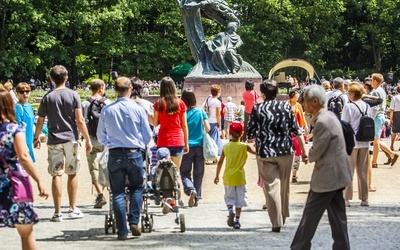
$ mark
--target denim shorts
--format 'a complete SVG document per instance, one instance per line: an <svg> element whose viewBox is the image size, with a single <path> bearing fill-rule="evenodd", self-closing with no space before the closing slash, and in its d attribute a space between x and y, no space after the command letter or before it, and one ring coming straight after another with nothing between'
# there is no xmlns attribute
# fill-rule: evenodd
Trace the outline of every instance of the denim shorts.
<svg viewBox="0 0 400 250"><path fill-rule="evenodd" d="M169 149L170 153L171 156L174 157L181 157L183 156L184 148L183 146L178 146L174 147L165 147Z"/></svg>
<svg viewBox="0 0 400 250"><path fill-rule="evenodd" d="M382 131L385 120L384 115L377 115L374 119L375 130L375 134L374 138L380 138L381 136Z"/></svg>

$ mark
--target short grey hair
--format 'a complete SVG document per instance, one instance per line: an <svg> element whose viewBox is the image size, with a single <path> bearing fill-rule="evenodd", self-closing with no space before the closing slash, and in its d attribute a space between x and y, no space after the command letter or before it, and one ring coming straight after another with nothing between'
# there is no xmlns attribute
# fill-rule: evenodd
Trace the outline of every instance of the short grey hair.
<svg viewBox="0 0 400 250"><path fill-rule="evenodd" d="M325 106L326 98L326 92L324 88L319 85L311 85L307 87L306 87L304 91L304 98L308 98L306 99L310 101L314 98L317 98L321 107Z"/></svg>
<svg viewBox="0 0 400 250"><path fill-rule="evenodd" d="M332 83L334 89L338 89L342 87L343 85L344 80L340 77L336 77L333 81L333 85Z"/></svg>

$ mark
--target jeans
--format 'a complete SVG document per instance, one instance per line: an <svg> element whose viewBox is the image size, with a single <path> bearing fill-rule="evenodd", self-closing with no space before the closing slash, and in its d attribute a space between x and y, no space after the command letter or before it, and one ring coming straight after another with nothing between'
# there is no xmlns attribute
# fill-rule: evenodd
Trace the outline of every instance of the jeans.
<svg viewBox="0 0 400 250"><path fill-rule="evenodd" d="M183 156L180 169L180 172L185 194L190 195L190 192L193 190L197 192L196 199L197 200L201 199L201 192L202 184L204 173L204 162L203 149L202 145L197 147L191 147L188 153ZM193 174L193 180L192 177L192 172Z"/></svg>
<svg viewBox="0 0 400 250"><path fill-rule="evenodd" d="M139 221L142 202L143 178L143 165L142 154L140 150L136 150L136 151L124 148L120 148L116 149L110 149L109 152L108 166L110 181L110 186L113 197L113 207L116 224L118 231L118 236L127 236L128 234L126 210L125 197L125 193L126 177L129 182L130 197L129 210L128 216L129 224L133 224L137 225Z"/></svg>

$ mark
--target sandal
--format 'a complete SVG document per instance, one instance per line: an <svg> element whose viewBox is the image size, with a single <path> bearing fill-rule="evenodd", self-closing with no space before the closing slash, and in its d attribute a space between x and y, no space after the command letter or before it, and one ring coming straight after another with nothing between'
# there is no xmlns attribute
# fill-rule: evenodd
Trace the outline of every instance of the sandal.
<svg viewBox="0 0 400 250"><path fill-rule="evenodd" d="M372 168L378 168L378 164L372 164Z"/></svg>

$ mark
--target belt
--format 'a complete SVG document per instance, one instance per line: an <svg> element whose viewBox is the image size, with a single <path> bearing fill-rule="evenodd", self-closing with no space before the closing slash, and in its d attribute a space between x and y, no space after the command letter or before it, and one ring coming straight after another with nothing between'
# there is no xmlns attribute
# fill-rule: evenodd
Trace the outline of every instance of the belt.
<svg viewBox="0 0 400 250"><path fill-rule="evenodd" d="M113 148L108 150L111 151L127 151L134 152L138 152L142 149L138 148L131 148L117 147L119 148Z"/></svg>

